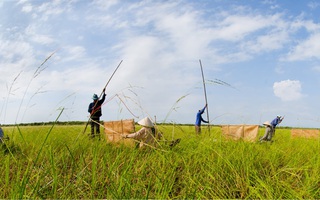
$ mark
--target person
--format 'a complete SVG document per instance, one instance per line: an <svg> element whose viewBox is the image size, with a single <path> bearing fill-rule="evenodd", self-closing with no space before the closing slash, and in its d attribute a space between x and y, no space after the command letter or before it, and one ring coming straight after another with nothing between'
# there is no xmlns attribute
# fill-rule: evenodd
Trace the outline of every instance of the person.
<svg viewBox="0 0 320 200"><path fill-rule="evenodd" d="M97 94L94 94L92 98L93 100L94 101L90 103L88 109L89 114L90 112L90 116L91 122L90 120L91 130L91 137L94 138L95 136L99 136L100 139L100 118L102 115L102 111L101 107L103 103L105 100L106 95L105 93L105 89L103 89L103 95L101 100L99 100L99 98Z"/></svg>
<svg viewBox="0 0 320 200"><path fill-rule="evenodd" d="M195 129L196 133L199 134L201 133L201 122L208 123L209 123L209 122L203 119L202 116L202 115L207 107L207 104L206 104L203 109L199 110L196 116Z"/></svg>
<svg viewBox="0 0 320 200"><path fill-rule="evenodd" d="M270 141L275 134L275 130L277 125L281 123L284 118L285 117L280 116L282 115L277 115L277 117L270 122L272 123L270 123L272 127L272 135Z"/></svg>
<svg viewBox="0 0 320 200"><path fill-rule="evenodd" d="M260 142L267 141L271 141L272 137L272 127L269 121L264 122L263 124L265 127L265 133L259 140Z"/></svg>
<svg viewBox="0 0 320 200"><path fill-rule="evenodd" d="M0 143L3 143L4 135L4 133L1 127L1 123L0 126Z"/></svg>
<svg viewBox="0 0 320 200"><path fill-rule="evenodd" d="M130 138L139 141L139 148L144 148L147 146L155 146L157 142L158 139L159 141L162 137L162 134L160 133L156 133L156 131L153 122L147 117L144 118L137 123L143 127L138 131L137 132L121 136L124 138Z"/></svg>
<svg viewBox="0 0 320 200"><path fill-rule="evenodd" d="M281 115L277 115L277 117L271 121L271 123L268 122L268 121L263 124L264 126L265 124L266 128L265 134L264 136L260 138L260 142L265 141L272 141L272 139L275 133L276 126L281 123L284 118L285 117L281 117Z"/></svg>
<svg viewBox="0 0 320 200"><path fill-rule="evenodd" d="M277 125L281 123L284 117L281 117L281 115L277 115L277 117L270 122L272 123L270 123L273 129L273 133L274 132Z"/></svg>

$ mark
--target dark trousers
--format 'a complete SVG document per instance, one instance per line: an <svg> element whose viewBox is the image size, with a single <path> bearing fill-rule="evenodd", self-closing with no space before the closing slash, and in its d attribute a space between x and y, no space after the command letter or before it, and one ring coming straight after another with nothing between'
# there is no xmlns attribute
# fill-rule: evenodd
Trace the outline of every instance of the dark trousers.
<svg viewBox="0 0 320 200"><path fill-rule="evenodd" d="M91 129L91 136L92 138L96 136L99 136L100 138L100 118L91 118L91 123L90 121Z"/></svg>

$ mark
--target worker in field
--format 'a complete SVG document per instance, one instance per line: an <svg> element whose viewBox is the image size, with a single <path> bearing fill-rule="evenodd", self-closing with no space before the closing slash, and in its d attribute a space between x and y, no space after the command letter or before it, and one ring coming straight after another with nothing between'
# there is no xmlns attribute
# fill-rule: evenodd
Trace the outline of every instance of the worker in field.
<svg viewBox="0 0 320 200"><path fill-rule="evenodd" d="M209 122L203 119L202 116L202 115L207 107L207 104L206 104L203 109L199 110L196 116L195 129L196 133L199 134L201 133L201 122L208 123L209 123Z"/></svg>
<svg viewBox="0 0 320 200"><path fill-rule="evenodd" d="M4 135L4 133L1 127L1 123L0 126L0 143L3 143Z"/></svg>
<svg viewBox="0 0 320 200"><path fill-rule="evenodd" d="M270 123L272 127L272 138L274 136L276 128L276 126L282 122L284 118L285 117L280 116L282 115L277 115L277 117L270 122Z"/></svg>
<svg viewBox="0 0 320 200"><path fill-rule="evenodd" d="M94 138L95 136L99 136L100 139L100 118L102 115L102 111L101 107L103 103L105 100L106 95L105 93L105 89L103 89L103 94L101 99L99 101L99 98L97 94L94 94L92 98L93 100L94 101L90 103L88 109L89 114L90 112L90 117L91 133L91 137Z"/></svg>
<svg viewBox="0 0 320 200"><path fill-rule="evenodd" d="M272 137L272 127L269 121L264 122L263 124L265 127L265 134L261 137L259 141L261 142L266 141L271 141Z"/></svg>
<svg viewBox="0 0 320 200"><path fill-rule="evenodd" d="M264 136L260 138L260 142L265 141L272 141L272 139L275 133L276 126L281 123L284 118L279 115L277 115L277 117L271 121L271 123L268 122L268 121L263 124L264 125L266 126L266 130Z"/></svg>
<svg viewBox="0 0 320 200"><path fill-rule="evenodd" d="M137 132L126 135L122 135L122 138L130 138L135 140L139 143L138 144L137 148L144 148L148 146L150 147L154 147L161 141L166 143L171 149L175 146L180 143L181 139L180 138L173 140L166 140L163 136L163 134L156 129L153 122L147 117L138 122L138 124L142 126L142 128Z"/></svg>
<svg viewBox="0 0 320 200"><path fill-rule="evenodd" d="M162 134L159 132L157 132L152 121L147 117L138 122L138 124L142 126L142 128L138 131L137 132L126 135L123 135L123 138L130 138L139 141L139 147L142 148L146 147L147 146L155 146L158 140L159 140L162 138Z"/></svg>
<svg viewBox="0 0 320 200"><path fill-rule="evenodd" d="M9 137L4 135L4 132L2 128L1 127L1 123L0 125L0 145L2 142L3 144L5 140L9 140Z"/></svg>

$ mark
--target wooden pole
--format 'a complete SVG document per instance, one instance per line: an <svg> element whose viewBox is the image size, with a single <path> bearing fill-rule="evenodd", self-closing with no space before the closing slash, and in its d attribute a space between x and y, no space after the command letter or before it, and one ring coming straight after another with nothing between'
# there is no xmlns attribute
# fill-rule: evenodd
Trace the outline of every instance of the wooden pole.
<svg viewBox="0 0 320 200"><path fill-rule="evenodd" d="M104 92L104 91L113 77L116 72L120 66L123 60L121 60L121 61L116 68L106 84L103 89L98 99L100 99ZM93 113L90 113L90 116L87 122L84 130L83 133L85 133L88 125L90 121L91 117ZM98 102L99 101L97 101L94 106L95 107Z"/></svg>
<svg viewBox="0 0 320 200"><path fill-rule="evenodd" d="M208 128L210 134L210 124L209 115L209 111L207 97L206 88L204 75L203 70L202 64L200 58L199 60L200 66L202 75L203 85L204 90L205 100L207 107L207 121L209 122L208 124Z"/></svg>

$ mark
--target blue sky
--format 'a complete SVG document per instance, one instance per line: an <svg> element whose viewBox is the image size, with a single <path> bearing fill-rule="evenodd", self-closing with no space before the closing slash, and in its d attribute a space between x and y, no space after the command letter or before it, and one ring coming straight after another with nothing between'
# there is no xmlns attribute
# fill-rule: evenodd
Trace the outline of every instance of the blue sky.
<svg viewBox="0 0 320 200"><path fill-rule="evenodd" d="M320 127L319 107L320 67L320 1L285 0L245 1L228 0L172 1L74 0L37 1L32 0L5 0L0 2L0 124L54 121L63 107L64 109L59 121L86 121L88 117L87 108L94 93L100 94L116 66L123 60L122 64L107 88L107 99L103 107L102 121L133 118L137 121L145 116L154 117L160 122L185 123L194 124L196 113L205 103L199 59L202 63L206 81L210 120L212 124L261 124L265 121L270 121L277 115L286 115L281 126L304 127ZM216 84L221 80L228 84Z"/></svg>

